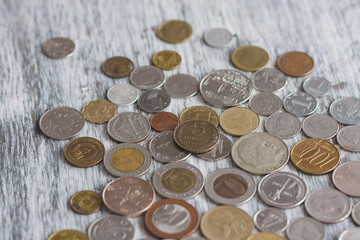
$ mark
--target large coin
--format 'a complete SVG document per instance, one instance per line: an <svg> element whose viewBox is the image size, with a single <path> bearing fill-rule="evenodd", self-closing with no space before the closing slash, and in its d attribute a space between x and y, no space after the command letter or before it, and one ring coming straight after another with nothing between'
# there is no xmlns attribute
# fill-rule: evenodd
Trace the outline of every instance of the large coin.
<svg viewBox="0 0 360 240"><path fill-rule="evenodd" d="M188 74L176 74L176 75L169 76L165 82L164 87L165 90L171 97L176 98L184 98L192 96L196 94L199 88L199 83L197 79L192 76Z"/></svg>
<svg viewBox="0 0 360 240"><path fill-rule="evenodd" d="M304 217L302 218L298 218L291 222L286 231L286 234L289 239L290 240L323 240L325 236L325 230L323 224L312 218L308 217Z"/></svg>
<svg viewBox="0 0 360 240"><path fill-rule="evenodd" d="M354 125L359 125L360 123L360 99L353 97L347 97L345 98L341 98L334 101L331 105L329 111L332 117L338 121L339 123L349 125L353 124Z"/></svg>
<svg viewBox="0 0 360 240"><path fill-rule="evenodd" d="M339 125L335 119L326 114L313 114L308 117L303 121L302 125L302 129L305 134L309 137L311 138L330 139L334 137L337 133L339 129Z"/></svg>
<svg viewBox="0 0 360 240"><path fill-rule="evenodd" d="M291 138L297 135L301 130L301 123L299 119L295 116L292 114L284 112L279 112L273 114L266 119L265 123L265 127L266 131L283 139L286 139Z"/></svg>
<svg viewBox="0 0 360 240"><path fill-rule="evenodd" d="M86 234L83 233L79 231L70 229L65 229L67 230L62 230L54 233L47 239L50 240L66 240L70 239L83 240L89 240L89 239Z"/></svg>
<svg viewBox="0 0 360 240"><path fill-rule="evenodd" d="M118 56L107 59L102 65L102 70L104 74L112 78L121 78L128 77L133 70L134 69L134 65L132 61L126 57L125 57Z"/></svg>
<svg viewBox="0 0 360 240"><path fill-rule="evenodd" d="M233 37L233 34L226 29L220 28L214 28L205 32L203 38L206 43L207 44L212 47L220 48L223 47L229 43Z"/></svg>
<svg viewBox="0 0 360 240"><path fill-rule="evenodd" d="M71 56L75 48L75 45L73 41L67 38L56 37L49 40L44 43L42 47L43 53L50 58L59 59Z"/></svg>
<svg viewBox="0 0 360 240"><path fill-rule="evenodd" d="M141 110L151 113L158 112L162 111L168 108L171 102L171 99L169 95L164 91L159 89L151 89L141 94L138 100L138 105Z"/></svg>
<svg viewBox="0 0 360 240"><path fill-rule="evenodd" d="M128 240L132 240L134 235L134 228L130 221L125 218L121 216L111 215L107 215L97 219L89 226L88 233L90 240L108 240L117 239Z"/></svg>
<svg viewBox="0 0 360 240"><path fill-rule="evenodd" d="M152 66L144 66L136 69L131 73L130 78L130 82L139 89L143 90L147 90L156 88L160 87L164 84L165 78L165 76L162 70L156 67Z"/></svg>
<svg viewBox="0 0 360 240"><path fill-rule="evenodd" d="M273 208L263 208L258 211L254 216L254 220L256 228L260 231L265 232L283 232L286 228L288 224L288 220L286 215L285 212L279 209Z"/></svg>
<svg viewBox="0 0 360 240"><path fill-rule="evenodd" d="M315 98L309 94L304 92L296 92L290 94L285 97L283 101L284 107L288 112L293 114L297 116L305 116L311 114L316 110L317 106L317 102Z"/></svg>
<svg viewBox="0 0 360 240"><path fill-rule="evenodd" d="M304 91L315 97L322 97L330 93L330 91L332 87L330 82L324 78L320 77L312 77L314 78L310 78L304 81L303 86Z"/></svg>
<svg viewBox="0 0 360 240"><path fill-rule="evenodd" d="M85 104L82 111L86 120L91 123L95 123L100 124L107 122L113 117L117 114L117 106L107 100L102 99L98 99L89 102Z"/></svg>
<svg viewBox="0 0 360 240"><path fill-rule="evenodd" d="M259 47L255 46L243 46L239 48L238 48L232 53L231 58L232 62L234 66L242 70L251 72L256 71L264 67L268 64L269 60L269 56L267 52L263 49Z"/></svg>
<svg viewBox="0 0 360 240"><path fill-rule="evenodd" d="M357 126L353 125L351 126L347 126L343 128L338 132L337 137L337 141L342 148L348 151L356 152L360 152L360 126Z"/></svg>
<svg viewBox="0 0 360 240"><path fill-rule="evenodd" d="M181 43L187 41L191 36L193 31L191 25L188 23L184 21L178 20L172 20L164 22L160 25L157 31L159 38L166 42L171 43Z"/></svg>
<svg viewBox="0 0 360 240"><path fill-rule="evenodd" d="M221 114L220 119L220 125L223 130L228 134L234 136L241 136L256 131L258 128L260 123L260 119L258 115L250 109L242 107L233 107L226 110Z"/></svg>
<svg viewBox="0 0 360 240"><path fill-rule="evenodd" d="M261 115L265 116L270 115L278 111L282 108L282 102L280 98L276 95L272 93L268 92L261 92L256 94L251 97L249 102L249 106L253 111L259 115Z"/></svg>
<svg viewBox="0 0 360 240"><path fill-rule="evenodd" d="M207 121L217 127L219 122L219 118L216 112L210 108L205 106L194 106L186 109L181 113L179 121L182 123L189 120L202 120Z"/></svg>
<svg viewBox="0 0 360 240"><path fill-rule="evenodd" d="M70 205L73 211L77 212L76 213L88 215L98 211L101 207L102 205L102 201L101 196L97 193L93 191L92 191L84 190L86 191L81 191L76 193L71 197L70 201Z"/></svg>
<svg viewBox="0 0 360 240"><path fill-rule="evenodd" d="M278 68L287 75L294 77L302 77L307 75L311 73L313 69L314 65L314 62L312 58L307 54L302 52L292 51L293 52L289 52L285 53L278 58L277 63Z"/></svg>
<svg viewBox="0 0 360 240"><path fill-rule="evenodd" d="M158 52L153 56L152 60L155 66L156 66L161 69L166 70L171 70L176 68L180 65L181 61L181 57L177 52L169 50L165 50L163 51Z"/></svg>
<svg viewBox="0 0 360 240"><path fill-rule="evenodd" d="M337 166L333 172L332 176L332 180L336 188L337 188L344 193L350 196L355 197L360 197L360 162L356 161L349 161Z"/></svg>
<svg viewBox="0 0 360 240"><path fill-rule="evenodd" d="M287 79L285 75L283 73L276 69L270 68L264 68L254 73L252 77L252 81L253 87L259 91L268 92L274 92L283 89L286 84Z"/></svg>
<svg viewBox="0 0 360 240"><path fill-rule="evenodd" d="M114 104L122 106L131 104L135 102L138 98L139 94L137 89L133 86L129 84L119 84L110 88L107 92L107 98Z"/></svg>

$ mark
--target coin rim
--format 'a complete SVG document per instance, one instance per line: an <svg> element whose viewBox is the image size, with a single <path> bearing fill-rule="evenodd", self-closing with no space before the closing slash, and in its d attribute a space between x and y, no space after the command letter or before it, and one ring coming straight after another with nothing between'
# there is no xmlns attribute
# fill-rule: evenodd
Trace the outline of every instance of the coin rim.
<svg viewBox="0 0 360 240"><path fill-rule="evenodd" d="M298 51L289 51L284 53L278 57L276 64L279 70L285 74L286 75L292 77L303 77L308 75L313 71L315 63L312 57L306 53ZM312 65L311 69L307 72L300 74L292 74L288 72L285 72L283 68L282 70L281 64L279 64L282 57L283 58L285 55L289 54L293 54L291 53L299 53L307 56L312 61Z"/></svg>
<svg viewBox="0 0 360 240"><path fill-rule="evenodd" d="M249 72L254 72L259 70L263 68L268 65L270 59L269 55L266 50L258 46L250 45L244 45L246 46L242 46L234 50L232 54L231 55L231 60L233 65L237 68L244 71ZM260 50L264 52L266 56L266 62L264 65L257 67L250 67L243 65L235 60L235 56L243 49L256 49Z"/></svg>

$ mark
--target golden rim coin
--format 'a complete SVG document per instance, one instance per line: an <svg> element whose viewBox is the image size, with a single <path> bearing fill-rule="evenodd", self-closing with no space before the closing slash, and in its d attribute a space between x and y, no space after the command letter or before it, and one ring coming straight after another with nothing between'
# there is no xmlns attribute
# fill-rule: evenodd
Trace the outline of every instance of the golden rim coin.
<svg viewBox="0 0 360 240"><path fill-rule="evenodd" d="M70 141L64 148L64 154L67 161L73 165L79 167L90 167L95 165L99 163L103 158L105 154L105 148L103 144L98 140L94 138L90 137L80 137Z"/></svg>
<svg viewBox="0 0 360 240"><path fill-rule="evenodd" d="M176 68L180 65L181 61L181 57L177 52L169 50L164 50L159 52L158 52L153 56L152 60L155 66L156 66L161 69L166 70L171 70Z"/></svg>
<svg viewBox="0 0 360 240"><path fill-rule="evenodd" d="M289 76L296 77L303 77L311 73L314 67L314 62L312 58L307 54L302 52L294 51L290 51L292 52L287 52L281 55L277 60L277 65L280 70L284 73Z"/></svg>
<svg viewBox="0 0 360 240"><path fill-rule="evenodd" d="M134 69L134 65L132 61L126 57L117 56L107 59L102 65L102 70L104 74L112 78L121 78L128 77Z"/></svg>
<svg viewBox="0 0 360 240"><path fill-rule="evenodd" d="M316 138L309 138L299 142L292 148L291 153L291 160L295 167L301 171L308 174L318 175L327 173L331 171L339 164L340 158L339 152L337 148L332 144L325 140L320 139Z"/></svg>
<svg viewBox="0 0 360 240"><path fill-rule="evenodd" d="M243 46L238 48L232 53L231 58L232 62L235 66L236 67L242 70L250 72L253 72L265 67L268 64L269 60L269 56L267 52L263 49L259 47L255 46Z"/></svg>
<svg viewBox="0 0 360 240"><path fill-rule="evenodd" d="M107 122L113 117L117 114L117 106L107 100L103 99L98 99L89 102L85 105L84 106L82 112L86 120L91 123L101 124Z"/></svg>
<svg viewBox="0 0 360 240"><path fill-rule="evenodd" d="M254 112L248 108L242 107L233 107L224 111L220 116L220 125L223 130L228 134L234 136L240 136L256 131L258 128L260 123L260 119L258 115Z"/></svg>
<svg viewBox="0 0 360 240"><path fill-rule="evenodd" d="M102 204L102 200L101 195L93 191L86 190L84 191L80 191L76 193L71 197L70 201L70 205L73 210L77 213L86 215L91 214L96 212L101 208Z"/></svg>
<svg viewBox="0 0 360 240"><path fill-rule="evenodd" d="M260 232L258 233L253 235L247 238L247 240L285 240L287 239L283 237L278 235L278 234L270 232Z"/></svg>
<svg viewBox="0 0 360 240"><path fill-rule="evenodd" d="M185 109L181 114L179 120L180 123L182 123L189 120L203 120L208 122L212 124L216 127L218 126L219 120L218 114L215 111L208 107L204 106L195 106Z"/></svg>
<svg viewBox="0 0 360 240"><path fill-rule="evenodd" d="M171 43L181 43L186 41L191 38L193 32L192 28L190 24L184 21L178 20L172 20L164 22L160 25L157 31L159 38L166 42Z"/></svg>
<svg viewBox="0 0 360 240"><path fill-rule="evenodd" d="M69 229L65 229L54 233L47 239L50 240L70 240L74 239L79 240L89 240L88 236L86 234L76 230Z"/></svg>

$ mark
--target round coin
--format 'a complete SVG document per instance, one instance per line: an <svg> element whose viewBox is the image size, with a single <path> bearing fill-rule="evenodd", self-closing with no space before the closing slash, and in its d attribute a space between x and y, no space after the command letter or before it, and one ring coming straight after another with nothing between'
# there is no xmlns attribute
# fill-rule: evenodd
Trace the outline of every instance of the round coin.
<svg viewBox="0 0 360 240"><path fill-rule="evenodd" d="M130 81L133 85L139 89L143 90L147 90L156 88L160 87L164 84L165 78L165 76L162 70L156 67L152 66L144 66L136 69L131 73L130 77Z"/></svg>
<svg viewBox="0 0 360 240"><path fill-rule="evenodd" d="M87 235L79 231L70 229L65 229L67 230L62 230L54 233L47 239L50 240L66 240L70 239L83 240L89 240L89 239Z"/></svg>
<svg viewBox="0 0 360 240"><path fill-rule="evenodd" d="M210 161L217 161L222 159L226 157L230 154L232 146L232 142L224 135L220 133L220 137L218 142L214 148L211 151L195 155L198 157L205 160Z"/></svg>
<svg viewBox="0 0 360 240"><path fill-rule="evenodd" d="M57 37L55 38L50 39L43 44L42 49L44 54L49 57L55 59L59 59L71 56L75 48L75 45L73 41L67 38Z"/></svg>
<svg viewBox="0 0 360 240"><path fill-rule="evenodd" d="M256 71L264 67L268 64L269 60L269 56L267 52L263 49L259 47L255 46L243 46L239 48L238 48L232 53L231 58L232 62L234 66L242 70L252 72Z"/></svg>
<svg viewBox="0 0 360 240"><path fill-rule="evenodd" d="M171 96L169 97L178 98L184 98L189 97L195 95L198 91L199 87L199 83L197 79L192 76L188 74L178 74L170 76L166 81L165 80L164 88L166 92Z"/></svg>
<svg viewBox="0 0 360 240"><path fill-rule="evenodd" d="M356 152L360 152L360 126L357 126L353 125L351 126L347 126L343 128L338 132L337 137L337 141L342 148L348 151Z"/></svg>
<svg viewBox="0 0 360 240"><path fill-rule="evenodd" d="M182 123L189 120L201 120L206 121L212 124L216 127L218 126L219 122L219 118L216 112L210 108L205 106L194 106L186 109L181 113L179 121Z"/></svg>
<svg viewBox="0 0 360 240"><path fill-rule="evenodd" d="M343 231L341 235L340 235L338 240L357 240L359 239L360 231L360 227L355 227L357 228L351 228L344 231Z"/></svg>
<svg viewBox="0 0 360 240"><path fill-rule="evenodd" d="M294 51L285 53L278 58L277 63L278 68L284 73L289 76L296 77L302 77L307 75L311 73L313 69L314 65L314 61L313 60L310 56L305 53L301 52Z"/></svg>
<svg viewBox="0 0 360 240"><path fill-rule="evenodd" d="M360 99L353 97L347 97L345 98L341 98L334 101L331 105L329 110L332 117L340 123L342 124L351 125L359 125L360 123Z"/></svg>
<svg viewBox="0 0 360 240"><path fill-rule="evenodd" d="M278 234L270 232L259 232L247 238L247 240L287 240L283 237L278 235Z"/></svg>
<svg viewBox="0 0 360 240"><path fill-rule="evenodd" d="M339 129L339 125L335 119L326 114L313 114L308 117L303 121L302 125L302 129L305 134L309 137L311 138L330 139L334 137L337 133Z"/></svg>
<svg viewBox="0 0 360 240"><path fill-rule="evenodd" d="M324 78L320 77L312 77L314 78L310 78L304 81L303 86L304 91L313 96L319 98L329 94L332 87L330 82Z"/></svg>
<svg viewBox="0 0 360 240"><path fill-rule="evenodd" d="M152 128L159 132L168 131L173 131L176 127L177 126L179 121L178 117L174 114L170 112L158 112L151 117L150 121Z"/></svg>
<svg viewBox="0 0 360 240"><path fill-rule="evenodd" d="M333 172L332 176L332 180L336 188L340 190L342 192L350 196L355 197L360 197L360 162L356 161L349 161L337 166Z"/></svg>
<svg viewBox="0 0 360 240"><path fill-rule="evenodd" d="M254 215L254 220L256 228L260 231L265 232L282 232L286 229L288 222L287 216L286 216L285 212L279 209L273 208L264 208L260 210Z"/></svg>
<svg viewBox="0 0 360 240"><path fill-rule="evenodd" d="M255 72L252 77L252 81L253 87L259 91L266 92L273 92L278 91L284 88L287 80L286 75L276 69L270 68L264 68Z"/></svg>
<svg viewBox="0 0 360 240"><path fill-rule="evenodd" d="M117 106L114 104L106 100L102 99L99 99L91 101L84 105L82 112L83 112L85 119L91 123L95 123L100 124L107 122L113 117L117 114Z"/></svg>
<svg viewBox="0 0 360 240"><path fill-rule="evenodd" d="M290 240L306 240L310 239L315 240L323 240L325 236L325 230L323 224L310 217L302 217L304 218L299 218L291 222L288 227L286 231L286 234L289 239Z"/></svg>
<svg viewBox="0 0 360 240"><path fill-rule="evenodd" d="M184 21L178 20L172 20L164 22L160 25L157 31L158 37L162 40L166 42L175 44L176 43L181 43L186 41L189 40L193 32L192 28L190 24Z"/></svg>
<svg viewBox="0 0 360 240"><path fill-rule="evenodd" d="M84 190L86 191L81 191L76 193L71 197L70 201L70 205L73 211L77 212L76 213L88 215L98 211L101 207L102 205L102 201L101 196L97 193L93 191Z"/></svg>
<svg viewBox="0 0 360 240"><path fill-rule="evenodd" d="M234 136L241 136L256 131L258 128L260 123L260 119L258 115L250 109L242 107L233 107L224 111L220 116L220 125L223 130L228 134Z"/></svg>
<svg viewBox="0 0 360 240"><path fill-rule="evenodd" d="M126 57L125 57L118 56L107 59L102 65L102 70L104 74L112 78L121 78L128 77L133 70L134 69L134 65L132 61Z"/></svg>
<svg viewBox="0 0 360 240"><path fill-rule="evenodd" d="M181 57L177 52L169 50L165 50L158 52L153 56L152 60L155 66L161 69L166 70L171 70L176 68L180 65L181 61Z"/></svg>
<svg viewBox="0 0 360 240"><path fill-rule="evenodd" d="M129 84L119 84L110 88L107 92L107 98L113 103L121 106L128 105L133 103L138 99L139 93L137 89L131 85Z"/></svg>
<svg viewBox="0 0 360 240"><path fill-rule="evenodd" d="M282 108L282 102L280 98L274 94L270 92L261 92L256 94L251 97L249 102L249 106L253 111L259 115L265 116L270 115L278 111Z"/></svg>
<svg viewBox="0 0 360 240"><path fill-rule="evenodd" d="M297 135L301 130L301 123L299 119L295 116L291 114L284 112L279 112L273 114L266 119L265 123L265 127L266 131L283 139L286 139L291 138Z"/></svg>
<svg viewBox="0 0 360 240"><path fill-rule="evenodd" d="M171 102L171 98L170 97L165 91L157 89L151 89L153 90L148 90L140 95L139 99L138 100L138 105L141 110L151 113L163 111L163 110L167 109Z"/></svg>
<svg viewBox="0 0 360 240"><path fill-rule="evenodd" d="M219 48L223 47L229 43L233 37L233 34L226 29L222 28L214 28L205 32L203 38L205 43L212 47Z"/></svg>
<svg viewBox="0 0 360 240"><path fill-rule="evenodd" d="M315 98L309 94L304 92L296 92L288 95L284 98L283 102L285 110L297 116L305 116L311 114L316 110L317 106L317 102Z"/></svg>
<svg viewBox="0 0 360 240"><path fill-rule="evenodd" d="M125 218L121 216L111 215L107 215L97 219L89 226L88 233L90 240L104 240L113 239L132 240L134 235L134 228L130 221Z"/></svg>
<svg viewBox="0 0 360 240"><path fill-rule="evenodd" d="M352 213L352 217L354 221L357 225L360 225L360 202L356 203L353 207Z"/></svg>

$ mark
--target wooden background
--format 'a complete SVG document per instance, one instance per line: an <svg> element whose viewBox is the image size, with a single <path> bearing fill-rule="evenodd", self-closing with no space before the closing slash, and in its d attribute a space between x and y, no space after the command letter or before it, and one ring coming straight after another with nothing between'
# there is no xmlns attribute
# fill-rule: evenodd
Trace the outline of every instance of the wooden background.
<svg viewBox="0 0 360 240"><path fill-rule="evenodd" d="M234 69L230 61L230 55L237 47L250 44L264 48L270 55L269 67L275 67L277 57L284 52L294 50L307 52L315 60L315 68L311 76L323 76L333 84L343 81L348 82L344 88L333 90L329 96L318 100L319 105L315 113L326 112L331 102L340 97L359 96L360 56L360 1L310 0L228 1L190 0L179 1L131 0L96 1L48 0L2 0L0 4L0 139L1 143L0 154L0 239L47 239L53 232L70 228L86 232L91 222L109 212L103 207L98 213L87 216L77 215L69 208L69 198L77 191L89 189L101 193L105 185L115 178L106 172L102 163L94 167L83 169L72 166L64 159L63 149L68 140L60 141L47 138L39 130L38 123L40 116L48 109L59 106L69 106L81 110L83 105L92 99L105 98L107 89L118 83L130 82L128 78L115 80L107 77L101 72L100 66L106 58L114 56L128 56L137 67L151 64L151 57L155 52L166 49L175 50L182 56L183 62L179 68L165 73L167 77L177 73L190 73L200 80L205 74L218 69ZM165 20L180 19L188 22L192 25L194 33L190 41L174 45L163 42L156 35L156 27ZM48 59L41 51L41 45L47 40L56 36L68 37L76 43L76 50L71 58L60 60ZM237 35L226 48L219 49L209 47L202 40L203 32L214 27L224 27ZM296 173L306 181L310 191L333 186L331 182L331 175L315 176L306 175L297 171L289 162L284 170ZM107 134L105 125L86 124L79 136L95 137L102 141L107 149L116 144ZM201 169L205 177L215 169L234 166L230 158L214 163L191 157L186 161ZM186 108L195 105L206 105L199 94L187 99L173 99L168 110L178 115ZM327 239L335 240L346 229L354 226L352 219L348 218L341 223L325 225ZM200 195L188 201L196 207L201 215L215 206L202 191ZM277 94L282 98L300 88L304 78L288 78L287 87ZM129 220L135 225L135 240L151 236L144 227L143 216ZM265 206L257 195L251 201L240 207L252 215ZM285 211L290 221L306 215L303 205ZM341 151L341 162L360 159L360 154ZM155 162L143 178L150 181L152 174L162 164ZM289 148L305 137L302 133L286 142ZM119 111L140 111L135 105L119 108ZM141 145L146 145L157 132L153 131ZM263 117L259 131L264 130ZM219 114L224 110L212 108ZM353 204L360 200L351 198ZM151 114L142 113L150 119ZM257 184L261 178L255 177Z"/></svg>

